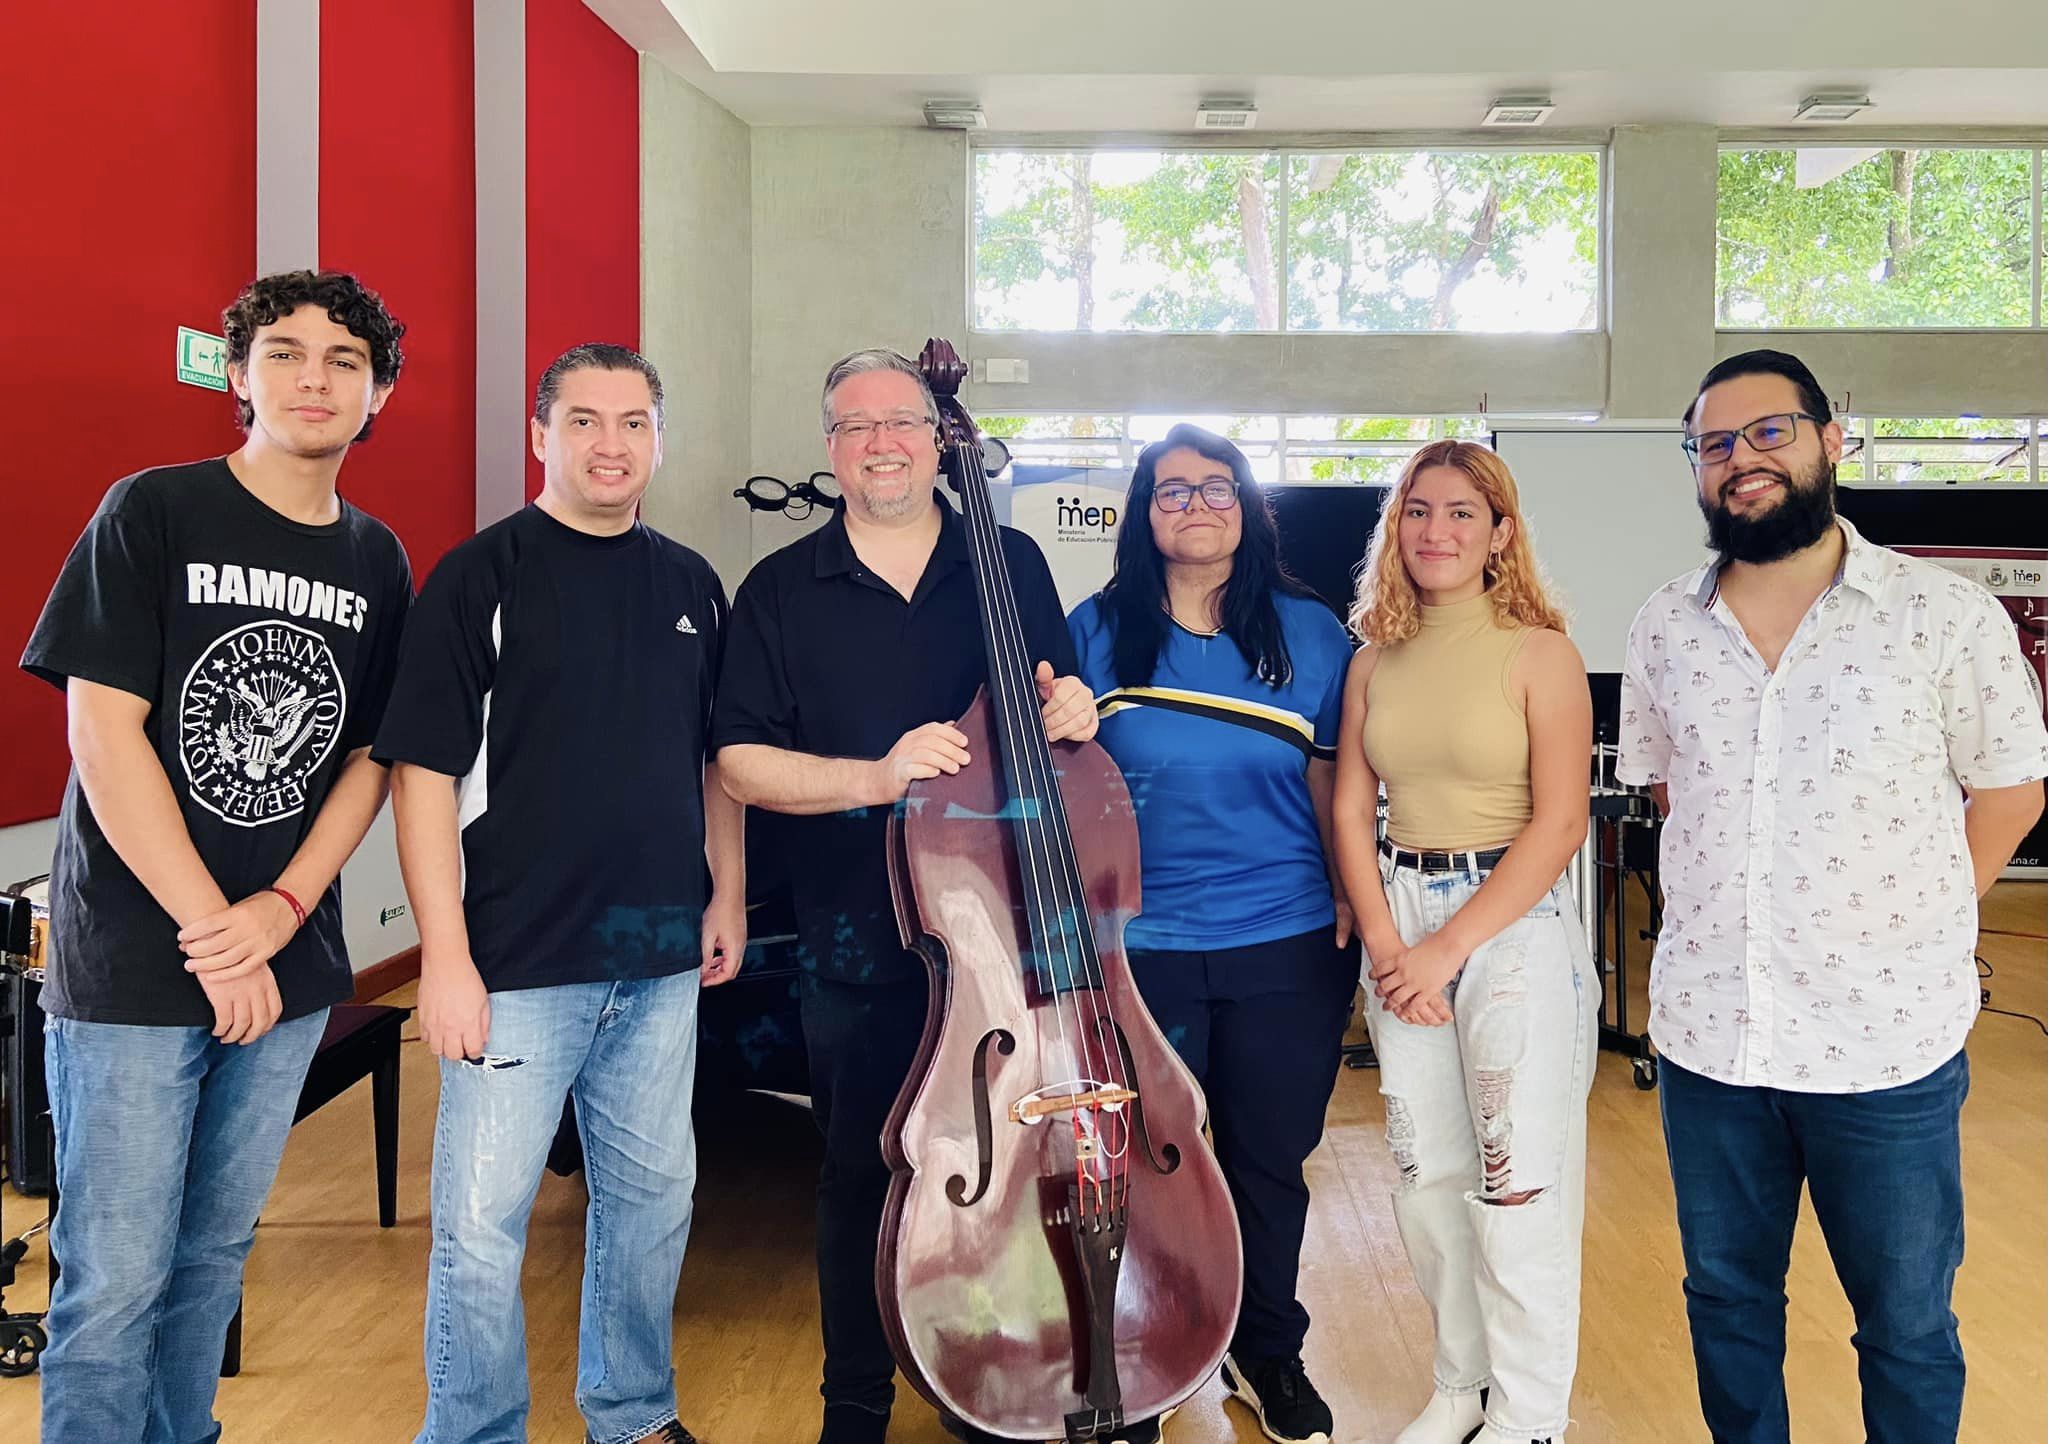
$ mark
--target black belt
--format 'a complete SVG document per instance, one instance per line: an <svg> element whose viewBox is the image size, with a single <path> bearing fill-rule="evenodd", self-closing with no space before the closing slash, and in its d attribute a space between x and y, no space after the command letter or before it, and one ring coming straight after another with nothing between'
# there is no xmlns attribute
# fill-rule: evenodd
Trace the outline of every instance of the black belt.
<svg viewBox="0 0 2048 1444"><path fill-rule="evenodd" d="M1424 872L1489 872L1504 858L1509 849L1505 846L1481 851L1439 852L1404 849L1383 838L1379 844L1380 852L1391 859L1397 868L1403 867Z"/></svg>

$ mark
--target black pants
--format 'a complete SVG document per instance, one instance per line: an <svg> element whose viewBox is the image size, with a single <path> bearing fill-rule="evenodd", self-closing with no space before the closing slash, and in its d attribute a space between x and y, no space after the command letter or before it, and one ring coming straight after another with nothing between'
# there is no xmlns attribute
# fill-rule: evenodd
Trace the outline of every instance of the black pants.
<svg viewBox="0 0 2048 1444"><path fill-rule="evenodd" d="M1152 1016L1206 1091L1213 1144L1236 1207L1245 1256L1244 1300L1230 1350L1241 1357L1288 1358L1299 1354L1310 1320L1295 1294L1309 1195L1302 1166L1322 1135L1359 966L1357 946L1334 947L1331 927L1289 938L1222 951L1133 951L1128 955L1138 986Z"/></svg>
<svg viewBox="0 0 2048 1444"><path fill-rule="evenodd" d="M875 1268L879 1230L890 1176L880 1150L880 1134L916 1053L924 1022L928 985L921 975L903 983L866 984L823 980L806 973L802 982L801 1009L811 1077L813 1115L825 1139L818 1194L817 1261L825 1359L821 1392L827 1405L848 1404L886 1413L893 1403L895 1362L883 1330L876 1297Z"/></svg>

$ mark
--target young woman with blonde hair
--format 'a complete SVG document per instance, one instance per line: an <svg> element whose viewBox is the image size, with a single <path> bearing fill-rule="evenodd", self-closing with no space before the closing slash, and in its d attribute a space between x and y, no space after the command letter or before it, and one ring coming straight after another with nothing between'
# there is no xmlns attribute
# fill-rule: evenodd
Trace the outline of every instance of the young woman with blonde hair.
<svg viewBox="0 0 2048 1444"><path fill-rule="evenodd" d="M1365 641L1347 675L1333 816L1335 851L1369 961L1368 1022L1380 1060L1388 1139L1400 1172L1394 1212L1418 1282L1436 1317L1435 1393L1398 1444L1527 1444L1563 1435L1576 1359L1585 1147L1585 1103L1594 1061L1599 981L1561 876L1587 831L1591 712L1585 668L1533 560L1512 475L1496 453L1473 443L1442 440L1420 450L1405 469L1378 523L1360 577L1350 625ZM1375 808L1382 782L1388 797L1387 838L1376 842Z"/></svg>

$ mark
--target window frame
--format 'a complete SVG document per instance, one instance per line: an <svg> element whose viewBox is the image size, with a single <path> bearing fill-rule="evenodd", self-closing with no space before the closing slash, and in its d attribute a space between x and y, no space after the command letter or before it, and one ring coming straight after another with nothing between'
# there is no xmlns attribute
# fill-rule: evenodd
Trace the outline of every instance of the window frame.
<svg viewBox="0 0 2048 1444"><path fill-rule="evenodd" d="M1330 415L1327 412L1236 412L1242 418L1276 422L1274 437L1247 439L1262 456L1269 449L1277 479L1261 484L1296 486L1374 486L1382 483L1355 478L1327 481L1288 478L1287 469L1290 459L1312 460L1385 454L1402 443L1390 440L1347 443L1339 439L1289 436L1289 422ZM1417 413L1371 419L1429 420L1452 419L1476 421L1479 435L1472 438L1490 446L1494 425L1506 421L1542 420L1548 422L1588 421L1592 418L1576 414L1526 413ZM1116 437L1088 437L1084 441L1096 445L1117 444L1119 460L1113 469L1127 473L1135 467L1139 454L1149 442L1133 436L1133 418L1173 414L1154 410L1132 412L1092 412L1087 414L1114 419L1119 423ZM1078 414L1073 412L1018 409L992 413L1010 417L1052 417ZM1059 442L1061 438L1038 437L1023 439L1026 446ZM1018 454L1017 442L1004 437L1016 460L1030 462L1030 458ZM1432 443L1419 439L1410 445L1410 452Z"/></svg>
<svg viewBox="0 0 2048 1444"><path fill-rule="evenodd" d="M2026 454L2024 478L2015 480L1973 481L1921 480L1889 482L1876 479L1872 473L1880 463L1876 448L1880 443L1925 445L1931 452L1985 445L1987 439L1963 437L1882 437L1875 434L1878 422L1897 420L1929 420L1934 418L1868 414L1858 414L1836 420L1843 423L1845 439L1856 443L1854 459L1866 474L1858 480L1837 480L1840 487L1879 492L1931 491L1976 492L2036 490L2048 485L2048 417L2026 415L2002 416L1993 419L2014 422L2026 430L2024 436L1999 439L2024 441Z"/></svg>
<svg viewBox="0 0 2048 1444"><path fill-rule="evenodd" d="M1047 336L1190 337L1259 336L1375 338L1386 337L1508 337L1609 335L1611 323L1611 135L1560 131L1540 142L1525 138L1509 144L1490 132L1482 140L1463 133L1420 133L1411 137L1371 137L1276 135L1269 137L1192 138L1184 135L1118 137L970 136L965 151L967 211L965 270L967 329L972 336ZM1433 152L1532 154L1576 153L1593 155L1596 167L1595 214L1594 318L1590 326L1547 331L1293 329L1287 325L1290 294L1289 160L1297 156ZM979 325L978 263L980 210L976 194L978 156L989 153L1068 155L1085 151L1092 153L1224 154L1248 152L1271 156L1279 167L1275 252L1279 329L1109 330L986 328Z"/></svg>
<svg viewBox="0 0 2048 1444"><path fill-rule="evenodd" d="M2048 280L2048 264L2044 264L2044 250L2048 250L2048 214L2044 214L2043 190L2048 184L2048 145L2037 132L2011 137L1958 139L1938 135L1791 133L1779 131L1745 132L1723 130L1716 145L1714 177L1714 328L1717 334L1749 336L1772 335L2025 335L2048 328L2048 315L2044 315L2044 280ZM1719 233L1720 204L1719 157L1729 152L1842 148L1852 147L1885 150L1991 150L2031 152L2032 243L2030 248L2031 320L2010 326L1929 325L1919 326L1879 325L1821 326L1764 325L1748 326L1725 324L1720 319L1721 289Z"/></svg>

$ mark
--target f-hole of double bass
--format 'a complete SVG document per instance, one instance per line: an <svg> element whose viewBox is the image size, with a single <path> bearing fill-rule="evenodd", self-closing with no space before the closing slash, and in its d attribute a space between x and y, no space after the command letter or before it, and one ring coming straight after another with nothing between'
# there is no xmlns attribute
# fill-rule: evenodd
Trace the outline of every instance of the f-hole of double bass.
<svg viewBox="0 0 2048 1444"><path fill-rule="evenodd" d="M959 1207L967 1207L976 1203L986 1194L991 1180L994 1148L989 1093L989 1049L992 1043L1000 1054L1007 1056L1015 1052L1016 1038L1005 1029L995 1028L985 1033L975 1046L971 1081L978 1157L976 1181L971 1196L967 1191L967 1181L964 1176L956 1174L947 1181L945 1192L950 1202Z"/></svg>

